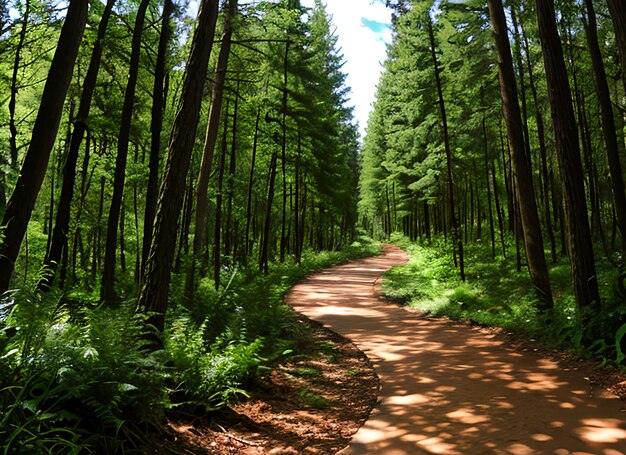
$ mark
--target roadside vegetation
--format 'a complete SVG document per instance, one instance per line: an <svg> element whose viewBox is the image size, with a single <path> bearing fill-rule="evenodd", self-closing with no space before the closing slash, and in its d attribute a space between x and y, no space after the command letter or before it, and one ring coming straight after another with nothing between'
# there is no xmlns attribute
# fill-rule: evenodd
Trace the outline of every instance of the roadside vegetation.
<svg viewBox="0 0 626 455"><path fill-rule="evenodd" d="M393 234L391 241L404 248L410 255L409 263L386 272L382 286L386 296L397 303L408 306L429 315L465 321L481 325L501 327L560 349L574 351L579 355L598 358L604 363L617 365L623 362L624 354L621 345L626 333L626 326L622 326L614 335L601 338L590 344L583 343L585 328L573 294L569 262L564 258L548 267L554 295L554 310L549 314L542 315L537 311L536 294L525 270L516 270L514 241L506 252L507 256L499 255L492 257L489 244L478 242L468 243L466 251L466 281L461 281L453 261L451 248L447 247L444 237L435 237L430 241L413 242L399 234ZM603 294L602 299L609 313L595 316L594 323L600 323L606 317L619 319L624 316L623 300L624 296L619 290L617 273L610 263L598 262L598 280Z"/></svg>
<svg viewBox="0 0 626 455"><path fill-rule="evenodd" d="M203 414L248 396L248 390L282 358L309 353L310 347L309 330L282 301L284 293L294 284L312 271L351 259L379 253L380 245L364 240L337 252L304 252L300 265L291 258L273 265L268 276L243 268L231 270L226 287L218 293L210 279L201 281L194 306L185 301L180 283L174 278L171 319L161 337L162 348L154 350L151 346L155 334L144 323L144 316L135 313L132 299L113 310L99 305L98 300L77 291L67 295L51 292L41 296L18 290L4 298L0 307L0 410L0 436L4 453L110 453L140 450L146 439L146 433L157 433L163 429L164 415L179 408ZM314 400L315 396L308 393L304 399Z"/></svg>

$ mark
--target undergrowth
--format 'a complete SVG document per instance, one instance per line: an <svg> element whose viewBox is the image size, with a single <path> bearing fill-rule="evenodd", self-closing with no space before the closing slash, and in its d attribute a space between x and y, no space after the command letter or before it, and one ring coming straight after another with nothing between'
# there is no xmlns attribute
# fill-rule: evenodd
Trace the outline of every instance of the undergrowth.
<svg viewBox="0 0 626 455"><path fill-rule="evenodd" d="M619 364L624 360L623 347L626 329L618 324L610 325L607 321L621 321L624 317L623 297L616 292L617 273L608 263L598 262L598 275L604 312L591 318L591 324L604 324L604 339L585 342L585 329L573 295L569 265L566 258L561 258L557 264L548 264L554 300L554 310L549 317L538 315L536 308L536 296L525 266L519 273L516 268L515 251L512 245L506 252L506 257L501 253L492 258L490 244L477 242L465 245L466 282L462 282L454 263L450 244L438 236L429 242L412 243L397 234L392 240L404 248L410 255L409 263L386 272L383 283L384 292L392 300L415 308L427 314L469 321L481 325L502 327L508 331L520 333L558 348L575 351L580 355L600 358L605 363Z"/></svg>
<svg viewBox="0 0 626 455"><path fill-rule="evenodd" d="M268 276L243 267L224 270L225 281L217 293L211 280L200 278L193 302L184 301L182 276L174 277L170 299L172 310L168 316L162 349L156 351L146 343L155 338L146 332L143 316L135 314L132 298L115 309L98 306L93 299L95 292L78 290L65 294L54 291L43 296L23 290L6 293L0 301L0 448L4 454L87 453L124 453L140 451L147 432L157 433L163 427L165 413L182 406L210 412L245 396L256 381L284 357L310 351L313 343L309 330L283 302L284 293L299 280L313 271L354 258L376 254L381 250L379 245L363 240L340 252L304 253L300 264L291 259L273 265Z"/></svg>

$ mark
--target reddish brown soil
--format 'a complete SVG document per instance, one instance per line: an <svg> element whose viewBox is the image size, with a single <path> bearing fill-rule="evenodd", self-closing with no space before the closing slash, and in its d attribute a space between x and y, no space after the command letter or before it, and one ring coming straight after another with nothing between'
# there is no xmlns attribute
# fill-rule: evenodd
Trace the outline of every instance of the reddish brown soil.
<svg viewBox="0 0 626 455"><path fill-rule="evenodd" d="M368 416L376 398L379 382L369 362L351 342L317 326L315 335L324 347L316 358L296 359L282 365L267 378L250 400L222 413L190 419L178 418L170 423L173 437L168 452L217 454L300 453L332 454L342 449L341 454L367 453L402 454L434 453L455 454L591 454L614 455L626 453L626 431L624 405L617 397L626 398L626 379L621 372L597 369L594 362L584 361L499 330L421 316L385 302L380 296L377 284L383 271L404 261L407 257L397 248L386 247L384 256L354 262L315 274L294 288L287 299L297 310L347 336L368 354L381 378L382 388L376 407L366 423L353 435ZM305 375L307 369L317 369L321 374ZM322 397L325 401L315 401L312 397Z"/></svg>
<svg viewBox="0 0 626 455"><path fill-rule="evenodd" d="M281 364L267 377L263 379L249 399L227 410L208 415L186 418L179 414L169 422L171 439L165 450L169 453L194 454L334 454L347 445L353 435L368 417L378 394L379 382L370 362L362 352L346 339L314 322L302 320L302 323L312 326L315 344L318 348L312 356L288 361Z"/></svg>

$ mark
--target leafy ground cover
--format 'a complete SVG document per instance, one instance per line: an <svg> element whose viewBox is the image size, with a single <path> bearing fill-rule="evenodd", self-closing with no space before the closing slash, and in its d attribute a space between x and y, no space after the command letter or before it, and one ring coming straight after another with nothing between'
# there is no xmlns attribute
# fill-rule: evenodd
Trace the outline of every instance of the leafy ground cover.
<svg viewBox="0 0 626 455"><path fill-rule="evenodd" d="M250 395L249 391L279 363L310 349L310 331L282 301L283 294L297 281L312 271L353 258L378 253L379 245L358 241L345 251L304 255L300 265L291 260L273 266L269 275L261 275L250 269L225 270L228 282L221 293L216 293L210 280L201 281L197 299L190 303L183 299L181 276L170 297L175 307L163 337L162 349L150 349L153 337L146 333L143 317L134 312L134 301L130 300L118 308L98 307L88 295L77 292L67 295L51 293L43 297L20 291L4 295L0 309L0 437L4 453L130 453L145 443L147 433L161 433L168 412L176 411L206 414L224 407ZM315 402L316 394L299 391L307 402Z"/></svg>
<svg viewBox="0 0 626 455"><path fill-rule="evenodd" d="M525 266L520 272L516 269L514 248L509 248L506 256L500 255L492 257L489 245L479 242L466 244L466 281L462 283L453 262L451 247L445 243L443 238L436 238L430 243L413 243L396 235L394 242L405 248L410 255L410 260L406 265L393 269L386 273L383 283L384 294L396 302L406 305L426 314L446 317L456 320L464 320L481 325L500 327L510 332L520 334L529 339L536 339L549 346L572 351L580 355L599 358L603 364L620 364L624 358L621 345L624 335L623 328L615 333L607 333L606 338L589 345L583 345L583 330L580 313L577 309L572 292L570 270L566 257L550 267L550 275L555 303L555 308L549 320L539 316L535 308L535 295ZM609 264L600 262L598 279L602 290L603 307L606 313L597 317L604 318L607 314L617 319L623 317L623 296L620 296L616 272Z"/></svg>
<svg viewBox="0 0 626 455"><path fill-rule="evenodd" d="M164 447L162 439L150 444L168 453L239 454L271 453L292 454L334 454L349 442L351 437L367 418L377 399L379 381L368 359L348 340L308 320L300 319L299 323L310 333L310 345L299 354L284 358L271 373L260 378L251 393L250 398L213 413L194 415L177 412L168 416L169 433Z"/></svg>

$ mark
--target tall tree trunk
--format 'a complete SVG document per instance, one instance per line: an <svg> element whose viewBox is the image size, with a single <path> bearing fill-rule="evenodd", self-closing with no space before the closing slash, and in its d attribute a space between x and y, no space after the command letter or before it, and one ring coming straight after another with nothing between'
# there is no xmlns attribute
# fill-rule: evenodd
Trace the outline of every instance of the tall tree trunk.
<svg viewBox="0 0 626 455"><path fill-rule="evenodd" d="M118 138L118 145L112 195L108 218L103 275L102 276L101 300L107 304L112 305L117 303L117 296L115 290L115 271L118 231L126 172L126 164L128 152L137 81L139 68L141 47L141 38L143 31L145 15L150 0L141 0L137 13L134 26L128 79L126 87L122 111L120 128Z"/></svg>
<svg viewBox="0 0 626 455"><path fill-rule="evenodd" d="M220 281L221 253L222 213L223 189L223 185L227 147L228 121L228 103L224 115L222 139L221 144L221 151L218 163L218 178L216 188L216 202L214 234L215 234L213 256L214 268L214 278L215 290L219 289Z"/></svg>
<svg viewBox="0 0 626 455"><path fill-rule="evenodd" d="M300 129L298 131L298 136L297 153L295 165L295 201L294 224L295 231L294 242L294 252L297 263L300 263L301 256L300 245L300 204L301 206L300 197L301 167L301 156L302 146Z"/></svg>
<svg viewBox="0 0 626 455"><path fill-rule="evenodd" d="M245 257L246 261L251 252L251 244L249 235L250 233L250 226L252 214L251 212L252 208L252 204L253 188L257 149L258 141L259 125L261 114L261 106L259 105L257 109L255 124L252 153L249 176L247 196L246 217L245 240Z"/></svg>
<svg viewBox="0 0 626 455"><path fill-rule="evenodd" d="M553 263L557 262L556 242L554 232L550 211L550 185L548 169L547 152L545 140L545 126L538 96L532 64L530 60L530 47L526 35L523 21L520 19L519 24L524 45L524 49L527 57L529 83L535 107L535 118L537 126L537 132L539 143L539 149L541 161L541 173L544 186L543 197L545 224L546 229L550 243L551 258Z"/></svg>
<svg viewBox="0 0 626 455"><path fill-rule="evenodd" d="M238 116L240 89L240 84L238 81L235 96L232 130L231 151L229 161L229 173L226 187L228 200L227 205L226 228L224 253L234 258L235 254L235 246L237 234L234 230L232 212L233 202L235 190L234 186L235 182L236 166L237 132L238 134Z"/></svg>
<svg viewBox="0 0 626 455"><path fill-rule="evenodd" d="M206 223L208 204L208 186L212 165L215 147L219 131L222 105L226 75L230 53L232 32L232 21L236 13L237 0L229 0L228 7L226 12L222 42L216 66L216 72L211 97L211 104L201 162L196 187L196 206L193 251L195 260L191 264L188 281L191 287L188 291L193 292L193 284L196 262L201 260L204 253L206 241Z"/></svg>
<svg viewBox="0 0 626 455"><path fill-rule="evenodd" d="M490 231L490 235L492 248L492 258L495 258L496 252L495 230L494 223L492 203L492 198L490 178L489 163L488 141L487 137L486 120L484 114L482 118L483 141L485 165L485 172L487 187L488 211Z"/></svg>
<svg viewBox="0 0 626 455"><path fill-rule="evenodd" d="M592 64L596 91L600 105L602 125L609 167L614 206L618 230L622 239L622 253L626 253L626 196L619 151L618 141L609 88L601 52L598 42L596 17L591 0L585 0L589 24L585 23L585 28Z"/></svg>
<svg viewBox="0 0 626 455"><path fill-rule="evenodd" d="M37 196L41 188L59 127L65 97L68 89L87 18L88 0L73 0L69 5L56 50L51 64L33 129L31 141L15 188L9 200L1 225L5 227L4 237L0 242L0 295L8 289L15 264Z"/></svg>
<svg viewBox="0 0 626 455"><path fill-rule="evenodd" d="M71 210L71 204L73 199L76 173L76 166L83 137L87 128L87 121L96 84L103 50L103 42L113 6L116 0L107 0L99 25L97 38L92 51L89 66L85 78L77 115L69 144L69 148L63 169L63 180L54 227L52 231L51 241L42 268L42 275L37 287L41 291L47 291L52 284L64 247L67 243Z"/></svg>
<svg viewBox="0 0 626 455"><path fill-rule="evenodd" d="M500 199L497 181L495 162L496 161L492 161L491 163L493 191L494 196L494 200L499 229L500 237L500 241L502 248L502 253L504 258L506 258L506 247L504 233L504 221L503 210L500 204Z"/></svg>
<svg viewBox="0 0 626 455"><path fill-rule="evenodd" d="M25 0L24 13L22 17L19 37L15 52L15 56L14 61L11 82L11 91L9 103L9 127L10 135L9 140L11 163L12 168L17 170L18 166L18 158L17 135L18 134L15 117L16 101L18 90L18 74L28 25L30 12L30 0Z"/></svg>
<svg viewBox="0 0 626 455"><path fill-rule="evenodd" d="M504 10L501 0L488 0L491 22L496 45L503 110L507 128L511 153L511 162L515 185L520 217L529 272L539 300L538 308L544 311L552 308L553 304L547 265L545 259L543 241L533 185L531 169L524 145L524 130L518 101L518 97Z"/></svg>
<svg viewBox="0 0 626 455"><path fill-rule="evenodd" d="M288 85L288 58L290 43L288 39L285 44L285 48L283 72L283 89L281 107L282 116L281 125L282 132L281 145L281 159L282 181L282 209L281 228L280 251L280 262L284 262L285 256L285 250L287 241L286 236L286 216L287 194L286 157L287 131Z"/></svg>
<svg viewBox="0 0 626 455"><path fill-rule="evenodd" d="M267 200L266 213L262 238L261 252L260 253L259 262L260 270L266 274L269 272L268 260L269 254L269 242L271 222L271 216L274 196L275 180L277 168L277 156L278 154L276 149L274 149L271 158L269 174L269 180L267 194Z"/></svg>
<svg viewBox="0 0 626 455"><path fill-rule="evenodd" d="M560 38L558 34L553 0L536 0L539 33L543 52L555 137L555 143L559 165L564 196L568 251L572 270L574 293L579 306L589 308L593 311L599 310L600 302L592 241L590 234L578 137L568 77L564 61ZM592 312L588 312L585 317L589 317Z"/></svg>
<svg viewBox="0 0 626 455"><path fill-rule="evenodd" d="M621 74L625 92L626 90L626 2L623 0L607 0L607 2L614 27L615 34L618 47L621 66Z"/></svg>
<svg viewBox="0 0 626 455"><path fill-rule="evenodd" d="M451 149L448 129L447 116L443 94L439 65L436 53L436 48L432 20L428 15L428 31L430 43L430 50L433 63L439 103L443 131L447 168L448 187L450 208L450 217L453 241L455 243L459 259L459 267L461 280L465 282L464 254L462 238L457 221L454 193L454 185L452 167L452 153Z"/></svg>
<svg viewBox="0 0 626 455"><path fill-rule="evenodd" d="M140 275L143 275L144 270L151 243L158 195L159 171L159 165L161 150L161 135L163 127L163 116L165 108L165 74L168 45L172 34L170 20L174 7L173 0L164 0L161 29L158 47L153 90L153 99L151 115L151 144L149 162L149 175L146 193L146 203L144 217L142 252Z"/></svg>
<svg viewBox="0 0 626 455"><path fill-rule="evenodd" d="M530 141L528 123L528 115L526 91L526 82L524 66L522 61L521 42L518 22L515 8L511 8L511 17L513 28L514 43L516 64L518 68L519 80L519 102L521 102L521 118L523 122L523 127L524 149L528 163L528 169L532 169L532 155L530 145ZM506 31L506 21L504 24ZM532 181L532 171L531 173L531 183ZM500 1L500 6L502 5L502 1ZM508 42L508 35L507 37L507 44ZM509 51L511 50L509 45Z"/></svg>
<svg viewBox="0 0 626 455"><path fill-rule="evenodd" d="M138 310L152 315L148 321L158 330L162 332L168 304L168 295L171 269L176 247L176 237L186 181L198 123L203 91L208 69L208 63L213 43L219 3L217 0L201 0L197 21L182 91L181 102L175 119L168 150L168 159L165 169L158 202L152 242L146 266L144 284L139 297Z"/></svg>

